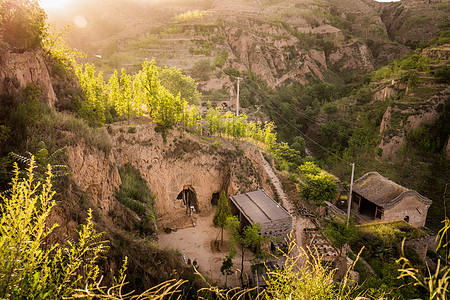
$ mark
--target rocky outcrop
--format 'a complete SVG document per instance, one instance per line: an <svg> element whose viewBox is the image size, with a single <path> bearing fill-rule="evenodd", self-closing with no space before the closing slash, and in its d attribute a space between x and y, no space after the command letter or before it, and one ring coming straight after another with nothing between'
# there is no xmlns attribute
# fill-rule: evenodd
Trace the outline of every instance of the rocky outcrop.
<svg viewBox="0 0 450 300"><path fill-rule="evenodd" d="M6 94L10 95L17 94L20 90L24 88L29 84L34 84L40 87L47 105L54 106L57 99L52 84L50 75L41 50L34 51L28 51L21 53L13 53L7 52L2 54L0 58L0 94Z"/></svg>
<svg viewBox="0 0 450 300"><path fill-rule="evenodd" d="M72 172L71 178L75 185L85 192L93 204L102 211L107 212L116 207L116 201L114 194L119 188L121 181L116 162L112 152L106 153L95 148L89 147L82 143L75 146L70 146L67 151L68 163Z"/></svg>
<svg viewBox="0 0 450 300"><path fill-rule="evenodd" d="M397 90L392 87L391 87L388 86L381 89L374 93L373 98L372 96L372 101L381 101L390 98L395 95L396 91Z"/></svg>
<svg viewBox="0 0 450 300"><path fill-rule="evenodd" d="M287 29L277 25L270 25L266 23L260 24L247 19L242 19L235 17L230 17L224 23L222 31L225 35L228 46L232 51L230 56L228 65L241 71L251 71L256 74L265 81L272 87L293 82L298 82L304 84L314 80L324 80L324 73L327 69L326 57L324 51L312 49L308 50L302 49L299 43L299 39L291 34ZM324 34L331 34L326 29Z"/></svg>
<svg viewBox="0 0 450 300"><path fill-rule="evenodd" d="M382 20L386 26L387 32L392 40L405 44L416 44L421 41L427 41L438 35L441 30L441 25L448 21L448 5L445 5L446 0L439 0L433 1L423 0L402 0L402 1L387 3L374 2L373 5L377 7Z"/></svg>
<svg viewBox="0 0 450 300"><path fill-rule="evenodd" d="M371 51L366 44L359 41L355 41L338 49L329 55L328 60L329 66L333 68L342 72L355 70L364 73L373 70L374 67L372 62L373 58Z"/></svg>
<svg viewBox="0 0 450 300"><path fill-rule="evenodd" d="M398 153L406 141L406 134L423 124L429 124L436 120L440 116L443 111L443 107L449 99L450 91L450 87L447 87L446 89L434 95L430 98L419 105L412 105L406 109L398 105L389 107L384 114L380 126L380 130L381 140L379 146L382 150L382 156L385 158L391 158Z"/></svg>

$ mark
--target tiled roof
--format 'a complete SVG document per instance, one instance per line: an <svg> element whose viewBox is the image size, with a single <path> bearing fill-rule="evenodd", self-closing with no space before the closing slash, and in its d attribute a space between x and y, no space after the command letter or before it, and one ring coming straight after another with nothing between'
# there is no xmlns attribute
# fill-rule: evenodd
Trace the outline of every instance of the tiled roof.
<svg viewBox="0 0 450 300"><path fill-rule="evenodd" d="M250 222L263 224L264 223L291 217L289 213L278 203L276 202L270 197L262 190L255 191L231 196L230 195L230 199L247 218Z"/></svg>
<svg viewBox="0 0 450 300"><path fill-rule="evenodd" d="M419 200L428 205L431 205L432 201L429 199L421 195L417 192L406 188L384 177L376 172L368 172L353 183L353 191L373 203L381 207L389 207L396 204L406 196L412 194L416 196Z"/></svg>

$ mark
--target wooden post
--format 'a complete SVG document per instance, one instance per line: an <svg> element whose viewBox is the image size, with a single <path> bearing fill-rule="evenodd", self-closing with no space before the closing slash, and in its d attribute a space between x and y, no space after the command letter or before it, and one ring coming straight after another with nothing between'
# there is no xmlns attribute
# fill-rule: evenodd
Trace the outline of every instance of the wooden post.
<svg viewBox="0 0 450 300"><path fill-rule="evenodd" d="M241 78L240 77L236 78L238 79L237 86L237 90L236 107L236 116L238 119L239 115L239 100L240 86L240 82Z"/></svg>
<svg viewBox="0 0 450 300"><path fill-rule="evenodd" d="M352 163L352 172L351 176L350 189L348 201L347 216L346 224L348 228L348 226L350 217L351 210L352 194L353 185L354 171L355 165L356 164Z"/></svg>
<svg viewBox="0 0 450 300"><path fill-rule="evenodd" d="M374 219L375 221L377 217L378 207L378 206L376 206Z"/></svg>

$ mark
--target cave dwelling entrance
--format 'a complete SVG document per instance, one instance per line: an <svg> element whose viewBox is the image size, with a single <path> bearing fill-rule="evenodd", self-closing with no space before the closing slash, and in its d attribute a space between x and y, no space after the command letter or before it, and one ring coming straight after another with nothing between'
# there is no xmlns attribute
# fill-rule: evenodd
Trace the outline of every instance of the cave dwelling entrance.
<svg viewBox="0 0 450 300"><path fill-rule="evenodd" d="M194 213L199 213L200 211L198 201L196 194L196 193L193 187L189 185L185 185L187 186L184 186L182 191L178 194L177 199L181 201L182 201L186 208L186 212L187 214Z"/></svg>

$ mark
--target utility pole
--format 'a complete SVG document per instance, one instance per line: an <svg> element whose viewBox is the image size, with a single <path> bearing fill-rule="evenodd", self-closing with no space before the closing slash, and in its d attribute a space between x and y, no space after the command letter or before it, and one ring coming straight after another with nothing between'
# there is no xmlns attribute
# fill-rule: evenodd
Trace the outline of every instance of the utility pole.
<svg viewBox="0 0 450 300"><path fill-rule="evenodd" d="M350 186L350 190L348 200L347 215L347 219L346 224L348 228L349 223L351 208L352 196L353 182L354 176L354 172L355 164L353 163L351 163L352 168L352 172Z"/></svg>
<svg viewBox="0 0 450 300"><path fill-rule="evenodd" d="M239 100L240 86L240 82L241 78L240 77L236 78L238 79L237 86L237 94L236 109L236 117L239 117Z"/></svg>

